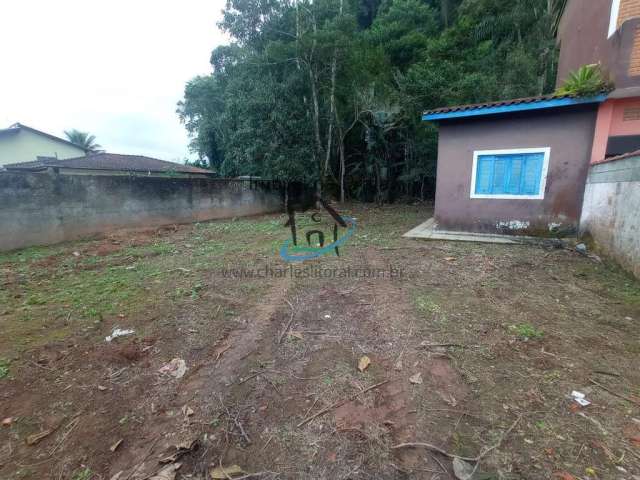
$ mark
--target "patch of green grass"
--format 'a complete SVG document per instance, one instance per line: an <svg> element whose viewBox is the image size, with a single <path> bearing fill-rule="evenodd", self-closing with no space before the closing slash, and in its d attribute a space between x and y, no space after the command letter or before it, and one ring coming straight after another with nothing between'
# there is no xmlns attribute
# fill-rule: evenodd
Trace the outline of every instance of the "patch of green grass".
<svg viewBox="0 0 640 480"><path fill-rule="evenodd" d="M544 332L538 329L532 325L527 323L522 324L514 325L509 326L509 330L522 340L526 341L536 339L542 338L544 336Z"/></svg>
<svg viewBox="0 0 640 480"><path fill-rule="evenodd" d="M72 480L89 480L93 477L93 473L91 469L87 467L83 467L78 470L75 471L72 477Z"/></svg>
<svg viewBox="0 0 640 480"><path fill-rule="evenodd" d="M415 305L418 312L422 315L432 315L441 312L441 307L436 303L430 297L426 295L418 295L414 300Z"/></svg>
<svg viewBox="0 0 640 480"><path fill-rule="evenodd" d="M141 257L168 255L177 253L175 243L163 241L163 242L158 241L144 246L129 247L114 255L116 257L126 256Z"/></svg>
<svg viewBox="0 0 640 480"><path fill-rule="evenodd" d="M198 224L197 230L208 233L225 234L251 234L277 232L284 229L284 217L273 219L236 219Z"/></svg>
<svg viewBox="0 0 640 480"><path fill-rule="evenodd" d="M49 246L41 247L43 246L30 247L5 253L0 254L0 264L11 263L19 263L28 264L52 256L60 254L65 248L64 246L57 245L55 246Z"/></svg>
<svg viewBox="0 0 640 480"><path fill-rule="evenodd" d="M1 358L0 359L0 379L2 379L8 377L10 371L9 368L9 361L5 359Z"/></svg>
<svg viewBox="0 0 640 480"><path fill-rule="evenodd" d="M612 263L598 264L591 263L579 268L574 274L574 276L590 281L596 281L605 290L607 294L629 306L640 306L640 282L627 272L617 265Z"/></svg>

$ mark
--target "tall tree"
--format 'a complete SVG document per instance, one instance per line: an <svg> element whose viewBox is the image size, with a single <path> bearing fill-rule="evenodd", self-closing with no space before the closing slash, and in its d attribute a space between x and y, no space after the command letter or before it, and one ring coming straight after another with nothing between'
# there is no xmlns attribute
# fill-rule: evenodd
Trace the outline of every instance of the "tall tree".
<svg viewBox="0 0 640 480"><path fill-rule="evenodd" d="M228 0L220 26L233 39L230 45L216 48L211 57L212 75L195 78L186 85L184 100L178 106L178 113L192 137L191 148L205 161L225 175L251 174L286 180L302 180L340 198L387 201L403 196L425 198L434 192L437 129L420 121L421 111L435 107L552 92L557 61L555 34L565 0Z"/></svg>
<svg viewBox="0 0 640 480"><path fill-rule="evenodd" d="M76 129L69 130L64 130L65 135L70 142L84 149L88 152L93 153L100 151L102 148L102 146L96 143L96 137L86 132L83 132Z"/></svg>

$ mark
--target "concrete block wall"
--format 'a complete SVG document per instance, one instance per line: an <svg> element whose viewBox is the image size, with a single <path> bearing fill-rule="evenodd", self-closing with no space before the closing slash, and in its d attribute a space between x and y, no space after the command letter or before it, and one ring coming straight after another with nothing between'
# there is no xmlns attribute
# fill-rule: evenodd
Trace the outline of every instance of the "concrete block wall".
<svg viewBox="0 0 640 480"><path fill-rule="evenodd" d="M123 228L146 228L168 224L185 223L283 211L283 199L279 191L265 182L254 182L239 180L196 178L170 178L135 176L116 176L60 175L51 171L42 173L0 172L0 252L35 245L46 245Z"/></svg>
<svg viewBox="0 0 640 480"><path fill-rule="evenodd" d="M585 191L580 227L581 234L591 236L597 247L604 254L612 258L640 279L640 156L636 156L592 165L589 171Z"/></svg>

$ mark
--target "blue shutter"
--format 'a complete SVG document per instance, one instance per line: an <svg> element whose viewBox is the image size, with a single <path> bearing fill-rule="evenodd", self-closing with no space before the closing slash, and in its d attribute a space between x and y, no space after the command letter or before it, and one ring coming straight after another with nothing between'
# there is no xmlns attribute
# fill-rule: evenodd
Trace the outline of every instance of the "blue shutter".
<svg viewBox="0 0 640 480"><path fill-rule="evenodd" d="M510 173L508 178L507 183L506 193L513 195L518 195L521 191L521 187L522 173L524 169L525 158L519 155L513 157L510 163Z"/></svg>
<svg viewBox="0 0 640 480"><path fill-rule="evenodd" d="M481 156L477 158L476 173L476 180L475 193L480 194L491 194L492 192L491 184L492 180L493 164L494 156Z"/></svg>
<svg viewBox="0 0 640 480"><path fill-rule="evenodd" d="M525 167L523 174L522 189L520 194L525 195L538 195L540 192L540 185L542 173L542 169L544 160L544 154L540 153L541 154L530 154L526 156Z"/></svg>
<svg viewBox="0 0 640 480"><path fill-rule="evenodd" d="M492 194L505 194L505 187L508 176L508 172L510 163L510 160L507 156L501 155L495 157L494 164L494 172L492 186Z"/></svg>
<svg viewBox="0 0 640 480"><path fill-rule="evenodd" d="M475 193L482 195L538 195L540 191L542 172L545 154L541 153L482 155L478 156L476 167L476 178Z"/></svg>

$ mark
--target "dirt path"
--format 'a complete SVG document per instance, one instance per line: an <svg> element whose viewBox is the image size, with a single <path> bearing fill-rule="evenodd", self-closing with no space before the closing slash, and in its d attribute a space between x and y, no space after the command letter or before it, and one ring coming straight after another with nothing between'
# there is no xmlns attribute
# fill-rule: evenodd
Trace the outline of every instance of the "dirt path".
<svg viewBox="0 0 640 480"><path fill-rule="evenodd" d="M165 467L157 461L158 454L162 458L170 457L181 449L188 449L197 445L200 441L202 422L195 428L191 421L192 416L202 419L215 412L219 411L229 388L238 380L238 373L244 369L246 360L265 344L265 335L273 330L274 314L284 306L290 280L287 276L273 282L255 307L245 312L236 321L241 327L231 331L227 336L214 344L208 346L201 362L191 367L186 375L179 381L171 402L163 407L170 415L161 417L152 422L146 422L137 433L139 441L129 445L129 452L139 452L138 455L121 455L110 467L109 476L120 474L124 478L147 478ZM201 465L206 472L206 463ZM177 411L183 415L173 415Z"/></svg>

